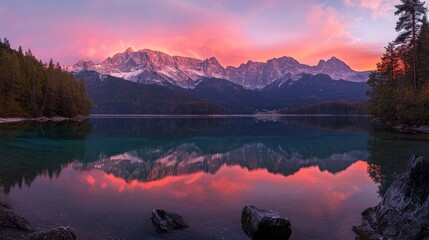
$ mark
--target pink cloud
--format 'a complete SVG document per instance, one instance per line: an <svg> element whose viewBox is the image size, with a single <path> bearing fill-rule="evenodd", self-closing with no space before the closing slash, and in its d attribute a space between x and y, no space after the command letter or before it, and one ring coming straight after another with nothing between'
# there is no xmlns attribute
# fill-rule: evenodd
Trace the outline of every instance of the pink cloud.
<svg viewBox="0 0 429 240"><path fill-rule="evenodd" d="M274 57L291 56L306 64L316 64L318 60L336 56L345 60L355 69L374 69L378 58L373 57L382 53L384 47L367 42L353 35L349 29L354 27L355 20L341 14L332 6L310 2L300 2L271 0L267 2L253 1L251 5L235 3L238 9L225 6L230 3L223 1L206 4L194 1L173 1L166 5L164 1L160 1L159 6L154 4L152 12L157 11L152 17L150 11L140 15L127 17L133 14L132 9L124 8L108 14L109 18L97 18L90 13L94 11L100 12L123 7L112 1L93 1L87 4L86 14L76 17L65 17L59 21L50 21L26 40L23 36L18 42L26 48L30 47L36 55L47 61L51 57L65 65L72 64L82 59L100 61L131 46L135 50L147 48L164 52L171 55L180 55L198 58L216 57L225 66L232 65L236 66L248 60L265 61ZM344 0L351 6L358 3L354 0ZM28 22L33 19L25 17L18 22ZM287 12L291 18L282 18ZM130 4L139 4L139 1L131 1ZM277 10L285 8L285 13Z"/></svg>
<svg viewBox="0 0 429 240"><path fill-rule="evenodd" d="M399 1L395 0L343 0L344 4L347 6L352 7L356 7L367 10L371 11L373 17L382 17L380 16L386 17L388 13L391 15L390 13L394 7L394 5Z"/></svg>

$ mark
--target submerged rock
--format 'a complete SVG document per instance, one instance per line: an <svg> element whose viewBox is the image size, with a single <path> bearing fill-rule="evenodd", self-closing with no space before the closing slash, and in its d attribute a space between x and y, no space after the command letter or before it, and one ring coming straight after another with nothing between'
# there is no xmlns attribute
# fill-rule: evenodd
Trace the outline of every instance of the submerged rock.
<svg viewBox="0 0 429 240"><path fill-rule="evenodd" d="M277 213L271 210L259 209L253 206L245 206L242 211L241 220L242 226L247 235L253 240L285 240L289 239L292 233L290 220L282 217Z"/></svg>
<svg viewBox="0 0 429 240"><path fill-rule="evenodd" d="M152 211L152 215L151 219L153 223L156 227L156 231L160 233L172 232L173 230L177 230L187 228L188 226L185 222L182 216L174 212L169 212L164 209L153 209Z"/></svg>
<svg viewBox="0 0 429 240"><path fill-rule="evenodd" d="M405 173L398 178L387 191L382 200L377 206L366 209L362 214L362 218L363 222L361 226L352 228L357 235L356 239L364 240L367 239L390 239L394 240L429 239L429 161L414 154L410 159Z"/></svg>
<svg viewBox="0 0 429 240"><path fill-rule="evenodd" d="M22 217L21 217L17 215L11 210L9 206L5 204L0 202L0 227L3 228L15 228L24 230L29 231L33 230L32 229L28 221Z"/></svg>
<svg viewBox="0 0 429 240"><path fill-rule="evenodd" d="M26 240L76 240L76 236L74 232L68 227L59 227L48 230L45 230L36 232L28 235L25 239Z"/></svg>

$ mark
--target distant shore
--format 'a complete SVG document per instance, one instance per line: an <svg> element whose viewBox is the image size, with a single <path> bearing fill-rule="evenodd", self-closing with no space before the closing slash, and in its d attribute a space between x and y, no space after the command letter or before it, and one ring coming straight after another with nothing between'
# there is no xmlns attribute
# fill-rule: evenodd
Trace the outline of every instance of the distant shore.
<svg viewBox="0 0 429 240"><path fill-rule="evenodd" d="M71 118L69 118L57 116L58 117L54 117L48 118L49 117L31 118L0 118L0 124L7 123L13 123L17 122L30 121L46 122L50 121L55 122L67 121L66 120L80 121L87 118L88 117L82 117L82 116Z"/></svg>
<svg viewBox="0 0 429 240"><path fill-rule="evenodd" d="M193 118L205 118L203 117L212 118L238 117L248 117L252 118L265 117L371 117L371 115L348 115L326 114L293 114L271 113L264 113L260 113L238 114L92 114L87 118L165 118L188 118L186 117Z"/></svg>
<svg viewBox="0 0 429 240"><path fill-rule="evenodd" d="M25 121L28 119L22 118L0 118L0 124L3 123L9 123L16 122Z"/></svg>
<svg viewBox="0 0 429 240"><path fill-rule="evenodd" d="M0 118L0 124L5 123L11 123L27 121L47 122L50 121L55 122L68 121L66 120L81 121L90 118L222 118L237 117L260 118L269 118L292 117L370 117L370 115L346 115L324 114L292 114L270 113L255 113L253 114L231 114L219 115L215 114L211 115L197 114L92 114L88 116L81 116L72 118L60 117L60 116L48 118L49 117L31 118L22 118L18 117L10 118Z"/></svg>

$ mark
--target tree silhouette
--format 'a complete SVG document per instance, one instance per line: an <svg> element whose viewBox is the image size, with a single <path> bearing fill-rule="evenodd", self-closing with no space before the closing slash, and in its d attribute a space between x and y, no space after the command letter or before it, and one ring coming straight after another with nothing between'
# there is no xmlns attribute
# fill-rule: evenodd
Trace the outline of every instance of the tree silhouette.
<svg viewBox="0 0 429 240"><path fill-rule="evenodd" d="M419 0L401 0L401 4L395 5L396 8L395 15L399 15L399 18L396 24L396 31L399 32L399 36L397 37L395 42L399 44L407 45L411 44L413 55L413 60L412 64L413 68L413 76L414 88L417 89L417 80L416 57L417 54L416 49L416 37L421 25L421 21L427 10L424 4L426 3Z"/></svg>

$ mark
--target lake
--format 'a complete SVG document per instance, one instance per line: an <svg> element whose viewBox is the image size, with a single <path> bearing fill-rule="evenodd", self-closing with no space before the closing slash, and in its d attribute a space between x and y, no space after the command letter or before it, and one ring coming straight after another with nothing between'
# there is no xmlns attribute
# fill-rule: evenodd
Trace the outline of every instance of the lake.
<svg viewBox="0 0 429 240"><path fill-rule="evenodd" d="M20 122L0 125L0 200L9 203L17 213L25 217L38 227L70 226L75 229L78 239L248 239L240 226L241 209L248 204L273 210L290 219L293 231L291 239L354 239L352 226L361 224L361 213L364 209L377 204L394 179L403 172L409 157L414 152L429 158L429 136L400 134L375 129L369 117L295 116L281 117L268 115L255 117L99 117L79 122L62 122L54 123ZM165 234L157 234L150 218L152 208L163 208L177 212L183 216L191 227L187 229Z"/></svg>

